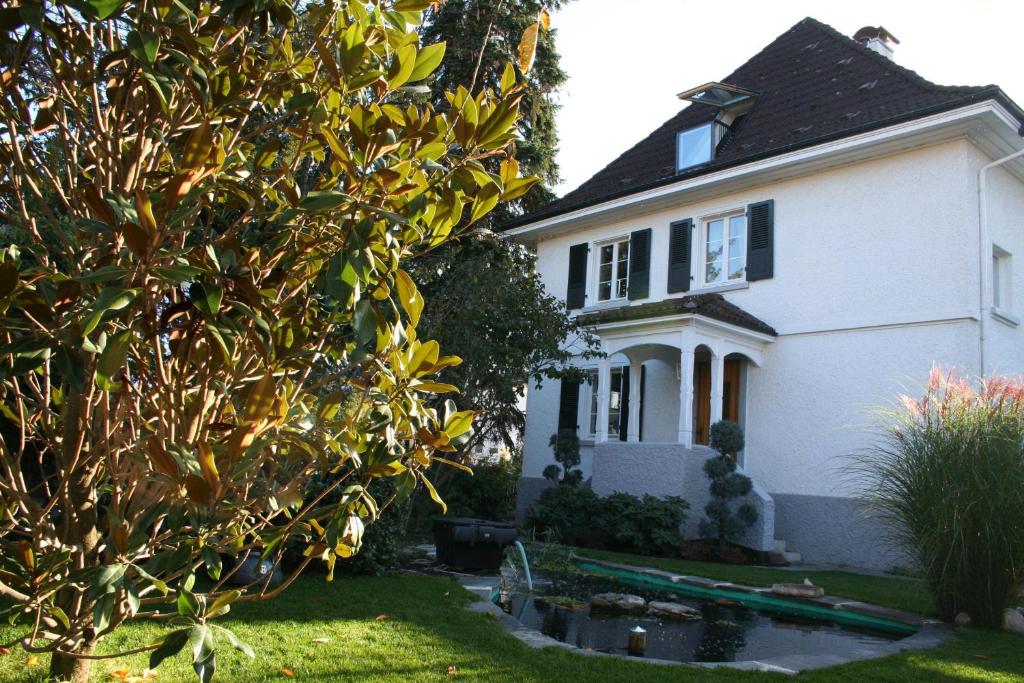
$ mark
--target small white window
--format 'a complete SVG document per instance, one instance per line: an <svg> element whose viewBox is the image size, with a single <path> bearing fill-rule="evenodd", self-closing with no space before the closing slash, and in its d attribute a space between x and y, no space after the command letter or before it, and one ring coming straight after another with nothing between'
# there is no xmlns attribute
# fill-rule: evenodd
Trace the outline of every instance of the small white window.
<svg viewBox="0 0 1024 683"><path fill-rule="evenodd" d="M609 398L608 425L608 438L619 437L622 412L623 366L613 366L610 373L611 380ZM588 435L592 438L596 435L598 422L599 406L598 371L594 369L589 371L589 379L588 384L590 395L588 403L589 409L589 418L586 423L588 427Z"/></svg>
<svg viewBox="0 0 1024 683"><path fill-rule="evenodd" d="M706 286L742 280L745 278L746 255L747 218L744 212L706 220L703 234L703 282Z"/></svg>
<svg viewBox="0 0 1024 683"><path fill-rule="evenodd" d="M598 260L597 297L598 301L608 301L626 298L628 286L629 238L598 245Z"/></svg>
<svg viewBox="0 0 1024 683"><path fill-rule="evenodd" d="M993 299L993 307L1001 311L1008 312L1012 310L1012 271L1011 254L998 246L993 245L992 277Z"/></svg>

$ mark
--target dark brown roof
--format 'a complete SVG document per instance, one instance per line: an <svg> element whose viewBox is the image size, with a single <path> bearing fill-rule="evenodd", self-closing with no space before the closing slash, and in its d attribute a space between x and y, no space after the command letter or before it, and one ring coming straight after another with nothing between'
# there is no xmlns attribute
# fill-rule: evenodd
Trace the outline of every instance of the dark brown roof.
<svg viewBox="0 0 1024 683"><path fill-rule="evenodd" d="M724 137L712 161L677 173L675 168L676 136L681 131L713 120L718 110L706 104L691 104L573 191L543 209L520 218L504 227L512 227L660 185L781 153L989 99L999 99L1024 121L1024 113L995 86L938 86L813 18L805 18L779 37L722 81L758 93L753 109Z"/></svg>
<svg viewBox="0 0 1024 683"><path fill-rule="evenodd" d="M777 336L777 332L771 326L726 300L718 293L692 295L634 306L623 306L599 311L578 316L577 321L587 326L616 322L685 314L694 314L734 325L772 336Z"/></svg>

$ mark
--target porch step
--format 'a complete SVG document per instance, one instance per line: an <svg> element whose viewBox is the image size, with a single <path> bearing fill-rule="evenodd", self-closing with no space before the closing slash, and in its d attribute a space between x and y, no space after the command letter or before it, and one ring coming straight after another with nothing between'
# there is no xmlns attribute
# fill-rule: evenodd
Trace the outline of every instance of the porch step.
<svg viewBox="0 0 1024 683"><path fill-rule="evenodd" d="M783 555L788 562L792 564L797 564L802 562L802 554L797 552L783 552Z"/></svg>
<svg viewBox="0 0 1024 683"><path fill-rule="evenodd" d="M791 552L787 551L787 542L783 539L774 539L774 552L784 557L786 561L792 564L795 563L800 563L802 560L802 555L797 552Z"/></svg>
<svg viewBox="0 0 1024 683"><path fill-rule="evenodd" d="M774 550L779 553L785 553L786 549L786 541L783 539L774 539Z"/></svg>

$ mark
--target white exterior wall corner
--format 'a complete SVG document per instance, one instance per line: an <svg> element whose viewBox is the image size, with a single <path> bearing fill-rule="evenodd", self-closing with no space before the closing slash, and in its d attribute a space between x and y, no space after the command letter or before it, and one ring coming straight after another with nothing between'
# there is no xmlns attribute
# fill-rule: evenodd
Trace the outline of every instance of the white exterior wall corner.
<svg viewBox="0 0 1024 683"><path fill-rule="evenodd" d="M987 226L989 242L999 246L1011 254L1013 292L1012 297L1012 310L1007 312L1024 322L1024 183L1004 167L996 167L988 171L986 200L987 208ZM1024 374L1024 323L1013 326L986 311L986 365L989 372L1010 375ZM969 160L976 184L978 171L993 160L976 148L972 148ZM990 280L987 284L986 301L992 301L991 284ZM975 235L974 254L977 259L977 235ZM991 254L986 252L985 257L991 259ZM977 298L977 284L973 290Z"/></svg>

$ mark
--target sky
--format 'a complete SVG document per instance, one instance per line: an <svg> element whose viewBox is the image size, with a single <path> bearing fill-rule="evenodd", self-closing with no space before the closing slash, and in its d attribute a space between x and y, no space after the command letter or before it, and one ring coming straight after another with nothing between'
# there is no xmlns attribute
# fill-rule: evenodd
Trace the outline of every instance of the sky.
<svg viewBox="0 0 1024 683"><path fill-rule="evenodd" d="M883 26L900 41L895 50L894 61L941 85L1000 85L1009 96L1024 107L1024 2L1008 0L974 0L969 2L901 0L789 0L720 2L704 0L572 0L551 18L561 62L570 79L558 93L559 164L562 181L555 191L560 195L578 186L686 105L675 94L709 81L720 80L805 16L812 16L849 36L864 26Z"/></svg>

